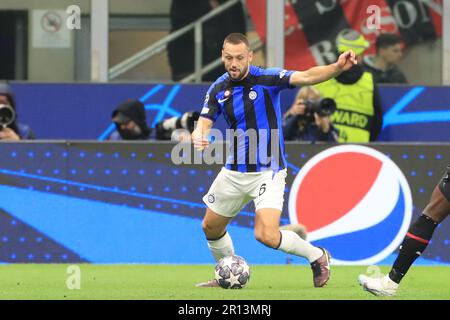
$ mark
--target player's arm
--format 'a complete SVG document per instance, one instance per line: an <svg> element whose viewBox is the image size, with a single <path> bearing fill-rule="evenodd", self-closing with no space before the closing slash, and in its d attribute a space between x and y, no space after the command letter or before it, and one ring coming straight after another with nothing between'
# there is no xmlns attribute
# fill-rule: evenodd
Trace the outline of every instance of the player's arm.
<svg viewBox="0 0 450 320"><path fill-rule="evenodd" d="M203 150L209 146L209 142L207 138L208 134L212 127L214 122L211 120L205 117L200 116L197 123L196 127L191 136L195 148L200 151Z"/></svg>
<svg viewBox="0 0 450 320"><path fill-rule="evenodd" d="M337 76L342 72L347 70L357 63L354 52L350 50L345 52L340 55L338 59L335 63L324 66L319 66L313 67L305 71L297 71L292 74L289 81L290 85L296 86L313 85L327 80L333 78Z"/></svg>
<svg viewBox="0 0 450 320"><path fill-rule="evenodd" d="M221 114L221 108L217 100L216 95L217 94L216 83L213 83L208 90L205 99L199 118L194 131L191 136L194 147L199 151L203 150L209 146L208 136L211 129L218 116Z"/></svg>

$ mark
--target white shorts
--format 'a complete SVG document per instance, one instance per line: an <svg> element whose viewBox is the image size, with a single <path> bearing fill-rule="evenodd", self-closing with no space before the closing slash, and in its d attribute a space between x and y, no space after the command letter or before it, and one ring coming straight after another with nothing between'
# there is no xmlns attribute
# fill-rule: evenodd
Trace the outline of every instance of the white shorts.
<svg viewBox="0 0 450 320"><path fill-rule="evenodd" d="M230 217L235 217L245 205L253 199L256 211L263 208L273 208L282 211L284 199L285 179L287 175L287 169L282 169L274 175L272 170L261 172L244 173L230 170L223 167L212 184L208 192L203 198L204 203L213 211L221 216Z"/></svg>

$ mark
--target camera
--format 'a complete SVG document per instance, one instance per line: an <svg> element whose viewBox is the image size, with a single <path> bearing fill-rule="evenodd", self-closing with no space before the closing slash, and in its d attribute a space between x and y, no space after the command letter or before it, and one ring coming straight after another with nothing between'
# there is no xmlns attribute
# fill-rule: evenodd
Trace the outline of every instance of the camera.
<svg viewBox="0 0 450 320"><path fill-rule="evenodd" d="M336 110L336 103L334 99L328 98L322 98L324 99L316 100L306 100L305 103L305 113L304 117L305 117L307 121L309 121L313 122L314 120L314 113L318 113L317 114L322 117L327 116L331 116Z"/></svg>
<svg viewBox="0 0 450 320"><path fill-rule="evenodd" d="M166 119L156 124L156 140L171 140L172 132L178 129L183 129L188 130L190 134L194 131L195 121L199 120L200 113L196 111L192 111L190 112L185 112L182 116L178 117L174 117Z"/></svg>
<svg viewBox="0 0 450 320"><path fill-rule="evenodd" d="M7 126L11 124L15 121L16 115L15 110L9 105L4 104L0 104L0 129L6 128Z"/></svg>

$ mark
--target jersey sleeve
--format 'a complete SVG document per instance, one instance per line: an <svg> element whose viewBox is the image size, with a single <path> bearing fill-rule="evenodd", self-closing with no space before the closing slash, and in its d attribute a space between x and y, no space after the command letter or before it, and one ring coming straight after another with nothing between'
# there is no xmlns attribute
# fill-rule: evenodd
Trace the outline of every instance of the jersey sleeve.
<svg viewBox="0 0 450 320"><path fill-rule="evenodd" d="M217 90L215 90L215 84L214 84L212 85L211 85L206 94L202 110L201 109L200 116L203 117L208 118L214 122L216 121L218 117L221 113L221 108L217 100L216 93L217 95Z"/></svg>
<svg viewBox="0 0 450 320"><path fill-rule="evenodd" d="M265 76L269 78L272 86L275 86L280 88L281 89L292 88L296 87L289 84L291 75L296 71L277 68L269 68L265 70Z"/></svg>

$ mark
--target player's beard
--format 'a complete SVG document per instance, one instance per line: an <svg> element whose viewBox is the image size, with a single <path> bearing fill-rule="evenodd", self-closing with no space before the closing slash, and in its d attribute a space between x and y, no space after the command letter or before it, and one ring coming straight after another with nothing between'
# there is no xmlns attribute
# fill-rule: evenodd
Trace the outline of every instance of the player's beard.
<svg viewBox="0 0 450 320"><path fill-rule="evenodd" d="M231 79L231 80L235 81L239 81L243 79L247 72L249 67L248 65L248 63L242 71L241 71L237 77L233 77L231 73L231 69L229 69L227 70L229 75Z"/></svg>

